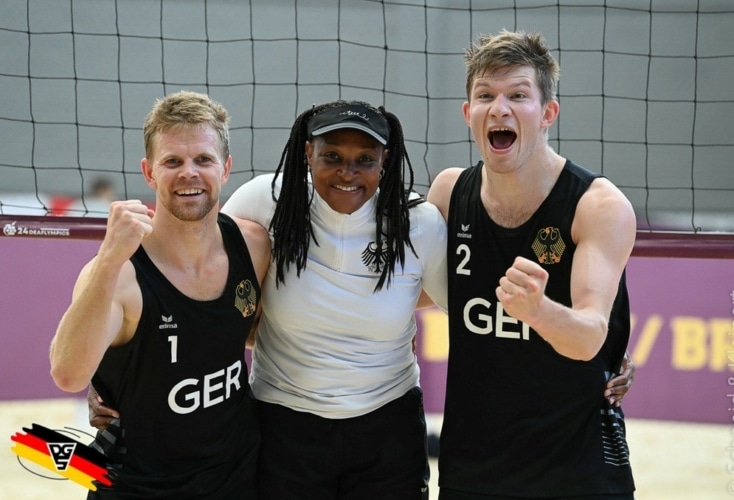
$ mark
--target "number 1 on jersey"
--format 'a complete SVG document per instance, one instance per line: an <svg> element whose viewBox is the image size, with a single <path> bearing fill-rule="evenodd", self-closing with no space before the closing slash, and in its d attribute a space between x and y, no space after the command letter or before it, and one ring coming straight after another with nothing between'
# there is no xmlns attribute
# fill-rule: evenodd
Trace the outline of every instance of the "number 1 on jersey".
<svg viewBox="0 0 734 500"><path fill-rule="evenodd" d="M177 336L173 335L172 336L168 336L168 340L171 345L171 363L176 363L177 361Z"/></svg>

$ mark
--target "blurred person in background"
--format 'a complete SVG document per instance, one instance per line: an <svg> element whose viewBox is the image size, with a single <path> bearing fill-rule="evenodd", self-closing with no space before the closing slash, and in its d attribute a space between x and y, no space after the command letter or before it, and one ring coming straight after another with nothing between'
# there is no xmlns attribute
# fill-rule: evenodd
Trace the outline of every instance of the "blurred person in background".
<svg viewBox="0 0 734 500"><path fill-rule="evenodd" d="M115 186L113 181L107 177L98 177L92 183L91 189L89 193L73 201L64 212L63 215L81 217L85 216L92 217L107 217L109 212L110 203L117 199Z"/></svg>

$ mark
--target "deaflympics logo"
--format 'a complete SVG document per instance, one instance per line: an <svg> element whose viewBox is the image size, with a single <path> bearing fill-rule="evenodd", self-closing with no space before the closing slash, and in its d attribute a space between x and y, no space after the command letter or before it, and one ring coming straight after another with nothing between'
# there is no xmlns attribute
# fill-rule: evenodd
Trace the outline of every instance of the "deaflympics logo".
<svg viewBox="0 0 734 500"><path fill-rule="evenodd" d="M92 491L97 491L97 483L108 487L112 485L107 469L108 461L106 457L96 450L85 445L71 437L61 433L65 432L79 438L80 431L68 428L62 431L55 431L34 423L31 428L23 428L24 433L18 432L10 438L15 444L11 449L18 457L18 461L23 468L35 475L48 479L60 479L56 477L44 475L43 471L39 472L28 466L27 462L31 462L45 469L74 482Z"/></svg>

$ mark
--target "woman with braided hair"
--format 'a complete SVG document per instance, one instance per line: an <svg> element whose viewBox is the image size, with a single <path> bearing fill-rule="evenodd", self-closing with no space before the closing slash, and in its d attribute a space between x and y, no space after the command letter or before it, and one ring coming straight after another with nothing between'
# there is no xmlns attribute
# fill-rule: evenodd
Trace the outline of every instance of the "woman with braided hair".
<svg viewBox="0 0 734 500"><path fill-rule="evenodd" d="M285 266L296 264L298 275L305 266L312 233L310 208L314 189L336 211L348 215L359 209L367 200L375 196L375 226L374 241L385 241L375 248L376 267L380 270L377 291L390 281L396 263L404 264L406 247L413 250L410 240L409 193L413 185L413 171L405 148L401 124L395 115L385 111L382 107L378 110L360 101L336 101L314 107L300 115L296 120L274 176L263 176L272 179L273 190L278 176L282 174L281 192L289 194L278 200L270 225L276 246L273 251L276 262L277 282L283 282ZM333 181L332 174L340 172L349 173L348 169L342 170L339 156L330 151L322 154L323 162L316 156L314 162L318 161L318 173L314 175L311 167L314 148L313 138L326 135L321 140L339 143L342 137L359 137L378 153L357 159L354 185L324 184ZM239 194L235 194L225 206L224 211L231 210L236 205ZM410 176L406 188L404 180L405 169ZM342 129L340 134L327 134ZM322 169L322 164L333 168Z"/></svg>
<svg viewBox="0 0 734 500"><path fill-rule="evenodd" d="M297 117L275 173L260 176L240 187L223 207L223 212L256 221L268 229L273 243L271 266L263 287L263 308L253 353L251 384L259 405L262 427L259 494L264 499L427 499L428 471L425 424L417 361L412 345L416 330L414 313L423 289L438 305L446 304L445 225L437 209L412 192L413 171L405 148L401 124L394 114L360 101L337 101L310 108Z"/></svg>

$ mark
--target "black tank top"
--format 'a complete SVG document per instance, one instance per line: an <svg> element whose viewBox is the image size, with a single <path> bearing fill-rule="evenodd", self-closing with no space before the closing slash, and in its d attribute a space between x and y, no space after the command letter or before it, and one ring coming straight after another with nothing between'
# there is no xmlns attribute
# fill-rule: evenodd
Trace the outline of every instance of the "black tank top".
<svg viewBox="0 0 734 500"><path fill-rule="evenodd" d="M549 274L546 294L555 301L570 306L570 275L575 246L570 234L577 203L596 175L568 161L547 198L527 222L514 229L502 228L490 219L480 199L482 163L461 173L452 193L448 220L449 318L450 345L444 421L441 437L440 484L444 488L495 495L538 497L623 493L634 491L622 412L611 407L603 396L604 386L611 373L618 370L629 339L629 303L623 274L613 310L605 343L596 357L586 363L561 356L535 331L505 313L494 292L501 278L518 255L542 264Z"/></svg>
<svg viewBox="0 0 734 500"><path fill-rule="evenodd" d="M229 216L220 213L218 222L229 259L229 273L224 293L213 301L199 301L190 299L173 286L155 266L141 246L131 258L142 294L143 308L138 327L132 340L124 346L109 348L93 378L93 384L108 405L120 411L122 435L118 437L110 457L115 464L112 490L90 494L90 498L255 498L256 459L259 446L259 427L249 386L245 358L245 341L254 319L254 313L260 297L260 288L246 244L238 227Z"/></svg>

